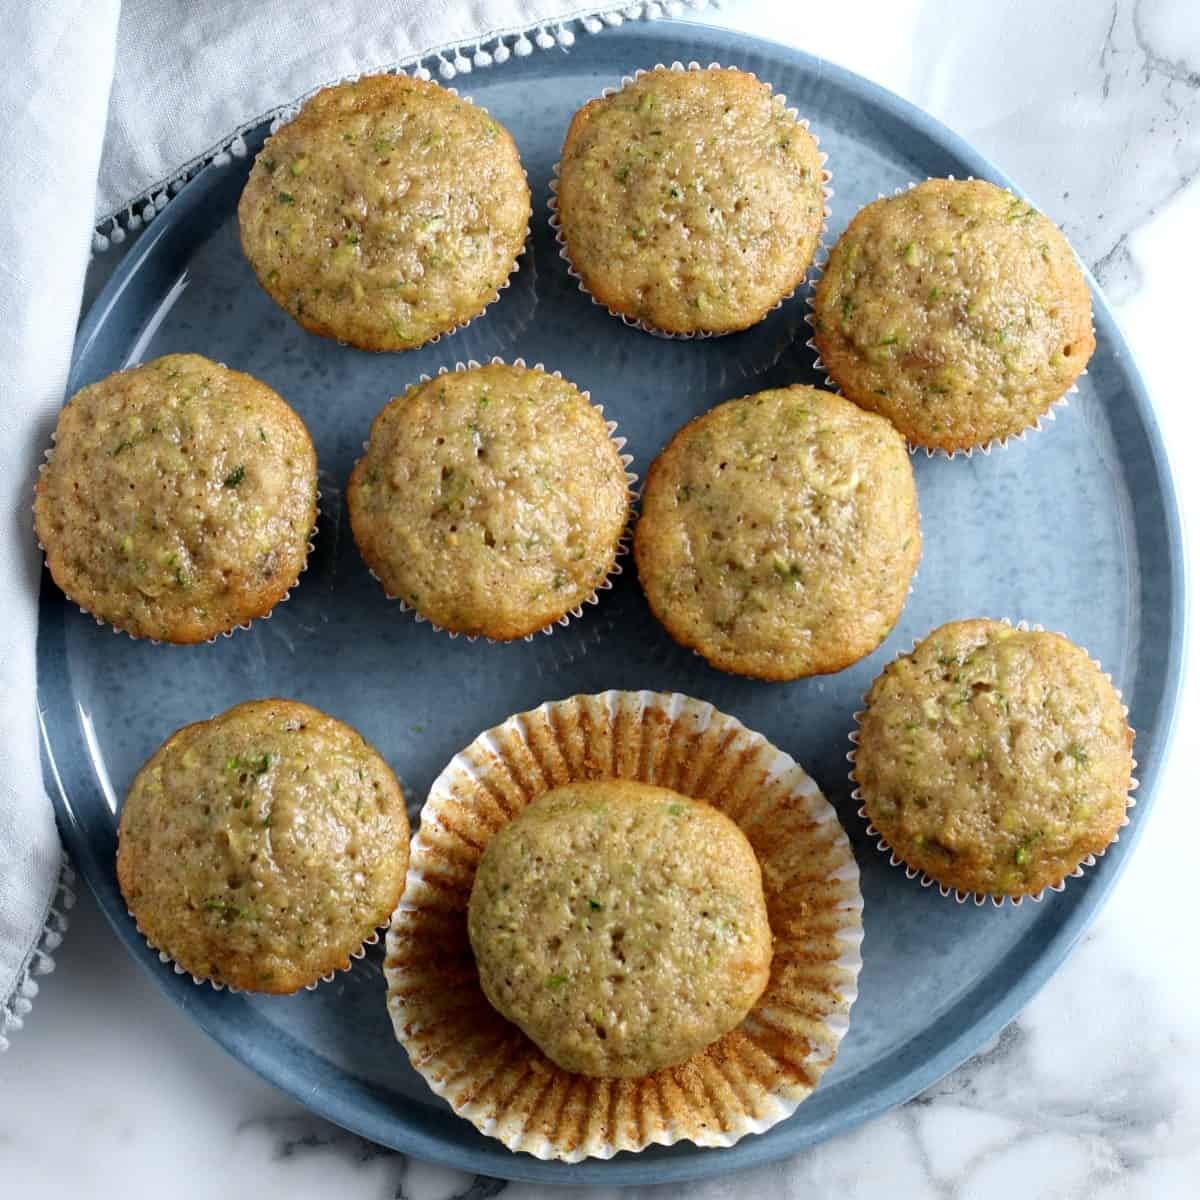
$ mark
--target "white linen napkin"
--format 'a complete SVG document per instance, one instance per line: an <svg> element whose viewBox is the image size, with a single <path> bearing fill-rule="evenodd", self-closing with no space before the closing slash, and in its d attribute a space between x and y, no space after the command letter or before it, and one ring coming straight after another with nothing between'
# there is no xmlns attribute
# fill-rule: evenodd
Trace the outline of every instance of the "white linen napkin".
<svg viewBox="0 0 1200 1200"><path fill-rule="evenodd" d="M35 699L35 647L40 554L33 536L31 510L34 481L66 383L73 335L87 264L96 185L117 34L118 0L49 0L45 3L10 6L4 24L5 69L0 72L0 310L0 485L8 518L0 544L0 610L5 615L0 640L0 1049L7 1048L7 1035L20 1027L38 989L33 975L47 971L66 922L62 912L69 899L53 812L42 783Z"/></svg>
<svg viewBox="0 0 1200 1200"><path fill-rule="evenodd" d="M410 64L446 81L538 51L567 52L577 37L629 19L676 15L706 7L707 0L661 0L617 6L567 0L271 0L43 0L9 6L0 36L5 68L0 73L0 387L0 481L10 518L0 551L0 763L0 1051L28 1012L38 987L33 976L51 970L73 896L38 758L35 647L40 558L30 520L33 483L64 391L89 254L124 242L165 206L178 187L209 160L246 153L240 135L268 115L283 113L320 86L352 75Z"/></svg>

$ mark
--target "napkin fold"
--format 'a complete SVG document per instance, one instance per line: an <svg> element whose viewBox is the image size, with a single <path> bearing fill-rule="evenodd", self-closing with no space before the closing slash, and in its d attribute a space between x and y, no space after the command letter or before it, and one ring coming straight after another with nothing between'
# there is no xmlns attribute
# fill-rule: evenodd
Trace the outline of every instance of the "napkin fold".
<svg viewBox="0 0 1200 1200"><path fill-rule="evenodd" d="M72 896L39 759L36 695L35 646L41 556L33 535L31 509L36 472L66 386L73 336L86 270L96 187L117 36L119 0L47 0L43 3L9 6L4 25L6 69L0 72L0 301L0 482L8 521L0 542L0 610L5 615L0 638L0 1050L21 1026L37 991L36 975L50 970Z"/></svg>
<svg viewBox="0 0 1200 1200"><path fill-rule="evenodd" d="M2 34L7 69L0 73L0 372L0 482L10 520L0 549L0 812L0 1051L32 1008L37 976L51 969L73 897L39 757L35 646L41 557L32 531L31 506L36 472L64 394L89 255L121 244L158 214L189 177L209 162L246 153L241 135L268 116L285 116L318 87L354 75L404 66L468 87L463 77L536 52L568 53L576 38L634 19L684 15L706 7L709 0L653 0L620 6L553 0L258 0L43 0L8 6Z"/></svg>

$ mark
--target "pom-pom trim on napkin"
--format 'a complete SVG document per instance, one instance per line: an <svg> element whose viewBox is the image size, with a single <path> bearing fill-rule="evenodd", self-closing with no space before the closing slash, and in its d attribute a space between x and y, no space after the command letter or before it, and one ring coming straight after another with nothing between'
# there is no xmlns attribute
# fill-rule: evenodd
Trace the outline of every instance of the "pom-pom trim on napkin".
<svg viewBox="0 0 1200 1200"><path fill-rule="evenodd" d="M19 974L13 992L6 998L0 998L0 1054L9 1048L9 1034L21 1030L39 989L35 976L50 974L55 968L54 953L60 945L69 923L67 914L75 902L74 884L75 875L64 855L59 871L57 881L51 895L40 935Z"/></svg>
<svg viewBox="0 0 1200 1200"><path fill-rule="evenodd" d="M325 87L373 73L411 73L417 78L450 81L478 70L529 56L536 50L569 49L576 43L576 32L595 34L631 21L678 17L716 5L717 0L650 0L584 12L553 22L539 23L524 28L494 30L477 39L435 47L406 59L364 67L362 72L328 80L302 95L242 124L234 132L96 223L92 240L92 253L102 253L148 225L193 176L209 165L226 166L249 153L243 135L269 119L272 132L292 116L307 99Z"/></svg>

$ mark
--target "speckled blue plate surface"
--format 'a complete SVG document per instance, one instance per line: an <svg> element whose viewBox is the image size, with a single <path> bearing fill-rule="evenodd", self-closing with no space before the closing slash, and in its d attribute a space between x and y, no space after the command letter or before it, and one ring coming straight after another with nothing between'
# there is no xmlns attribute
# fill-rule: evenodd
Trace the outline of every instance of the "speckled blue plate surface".
<svg viewBox="0 0 1200 1200"><path fill-rule="evenodd" d="M368 1137L414 1155L495 1176L613 1185L702 1177L784 1157L906 1099L957 1065L1006 1024L1071 950L1118 876L1149 814L1180 677L1184 590L1178 517L1161 442L1146 394L1103 299L1096 297L1097 351L1077 397L1047 431L974 459L914 458L926 544L916 586L896 630L873 656L839 675L778 686L720 674L675 646L650 616L631 570L581 619L547 637L505 646L448 639L389 603L354 551L341 492L376 410L422 374L459 360L522 356L563 371L619 421L640 474L679 424L725 398L793 382L817 383L799 296L747 333L709 341L665 342L627 328L576 291L547 226L546 184L576 106L636 68L679 59L742 66L770 82L809 118L829 155L835 191L831 235L876 194L933 174L1007 179L955 136L912 107L856 76L795 51L701 26L652 22L580 39L571 54L540 53L459 81L513 131L535 192L532 242L509 291L469 328L417 353L370 355L307 335L262 293L238 248L235 205L251 161L204 170L156 220L127 255L81 327L70 391L124 366L168 352L197 351L266 380L299 410L317 442L323 503L315 553L292 598L250 631L197 648L154 646L101 630L44 581L38 654L47 779L70 853L132 954L206 1031L243 1062L323 1115ZM546 699L609 688L675 689L708 700L766 735L804 764L839 810L859 857L866 908L861 991L838 1062L793 1119L724 1151L684 1145L568 1167L510 1153L451 1114L410 1068L385 1013L380 947L334 982L287 1000L221 994L171 973L141 941L122 904L113 869L119 802L138 766L173 729L251 697L282 695L307 701L353 724L387 757L416 809L439 769L482 729ZM849 799L845 755L859 697L883 664L941 621L973 615L1011 616L1065 632L1103 662L1129 702L1143 789L1120 843L1061 895L1000 910L957 904L908 880L872 847Z"/></svg>

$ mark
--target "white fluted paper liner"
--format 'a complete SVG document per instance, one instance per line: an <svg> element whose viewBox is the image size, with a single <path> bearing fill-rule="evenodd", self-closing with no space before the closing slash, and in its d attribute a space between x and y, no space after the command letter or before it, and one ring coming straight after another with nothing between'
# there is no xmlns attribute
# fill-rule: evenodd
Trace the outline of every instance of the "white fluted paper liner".
<svg viewBox="0 0 1200 1200"><path fill-rule="evenodd" d="M570 258L559 215L557 198L561 160L553 165L548 197L549 221L559 248L559 256L566 264L569 276L576 281L579 291L627 326L666 340L694 340L725 336L743 330L732 330L724 332L695 331L679 333L665 331L616 310L597 299L586 286L582 277ZM822 166L822 190L824 198L821 225L812 261L806 271L806 277L825 249L825 236L831 212L830 204L833 194L830 171L825 168L829 156L819 150L820 139L810 126L808 119L799 117L797 109L787 107L787 97L772 88L773 101L781 106L810 135L817 146ZM623 76L618 86L604 88L597 99L604 99L617 93L653 70L667 69L665 64L659 63L650 68L637 69L632 76ZM684 64L677 60L671 63L669 69L676 72L710 69L742 71L713 62L704 67L694 60ZM794 288L772 305L755 324L759 323L793 297L804 283L802 278ZM752 72L741 71L752 78L758 79Z"/></svg>
<svg viewBox="0 0 1200 1200"><path fill-rule="evenodd" d="M514 640L532 641L538 633L550 636L558 626L567 626L573 618L582 618L584 606L598 605L601 591L611 590L615 578L623 573L622 559L629 551L632 513L618 541L612 565L605 577L581 602L541 628ZM491 644L508 644L482 635L461 634L438 625L401 597L387 590L378 574L368 565L368 571L384 590L385 595L405 612L413 612L416 623L427 624L454 639L463 636L470 644L481 638ZM435 377L423 372L418 378L417 384L429 383L433 378L450 373L460 373L478 369L484 365L509 365L526 369L526 359L518 357L510 364L500 356L493 356L483 365L477 360L457 361L452 367L440 366ZM635 486L639 478L629 470L634 458L625 452L626 439L618 434L616 421L606 420L605 424L623 467L627 490L631 501L636 497ZM604 409L602 405L592 403L589 391L578 389L582 397L603 417ZM538 361L531 368L563 380L561 371L546 372L544 364ZM369 443L363 442L363 451L367 450Z"/></svg>
<svg viewBox="0 0 1200 1200"><path fill-rule="evenodd" d="M956 457L971 458L976 452L988 456L997 448L1003 449L1012 441L1024 442L1027 434L1044 431L1043 423L1057 420L1057 409L1064 408L1069 404L1071 396L1079 392L1078 380L1088 373L1086 364L1073 384L1029 425L1019 431L990 439L984 443L964 449L949 451L941 448L924 446L910 442L909 450L912 455L923 449L928 459L937 456L950 460ZM805 300L807 311L803 319L815 333L815 296L832 248L821 244L814 258L814 268L807 286ZM824 376L827 388L839 395L843 394L836 380L829 374L815 341L815 336L810 336L804 344L814 355L813 368ZM905 186L893 188L892 196L900 195L916 187L917 183L910 180ZM1003 187L1004 191L1014 196L1011 187ZM885 193L878 193L876 199L885 199ZM966 176L967 182L973 181L975 176ZM954 181L956 176L948 175L946 179ZM924 182L931 182L936 177L928 177ZM1095 336L1094 320L1091 333Z"/></svg>
<svg viewBox="0 0 1200 1200"><path fill-rule="evenodd" d="M531 236L532 194L527 173L518 151L518 158L529 195L531 210L521 247L514 256L510 270L493 295L478 312L458 322L453 326L433 335L418 346L406 349L417 350L434 345L466 328L485 314L487 310L500 299L502 292L510 288L513 278L519 270L521 259L528 250ZM298 115L306 102L324 88L318 88L305 100L280 111L271 123L270 134L255 157L255 162L265 152L275 134ZM461 95L457 88L438 83L439 87L491 117L489 110L470 97ZM422 68L411 72L411 77L420 81L437 83L429 71ZM378 73L409 76L410 72L402 67L394 70ZM383 354L401 353L405 350L380 349L371 352ZM359 79L362 75L350 75L337 82L343 83ZM351 345L342 339L334 338L339 344ZM335 83L326 86L339 86Z"/></svg>
<svg viewBox="0 0 1200 1200"><path fill-rule="evenodd" d="M432 786L414 839L404 895L391 921L384 969L392 1024L416 1071L465 1119L512 1150L568 1163L687 1140L702 1146L730 1146L746 1134L763 1132L793 1113L833 1061L848 1026L861 966L862 906L858 867L836 813L801 767L760 735L701 701L678 694L611 691L546 703L486 731L453 759ZM744 1021L700 1055L641 1079L596 1079L563 1071L489 1005L480 987L467 932L467 906L478 862L489 839L538 795L572 780L628 778L664 786L713 804L740 825L759 858L775 950L768 988Z"/></svg>
<svg viewBox="0 0 1200 1200"><path fill-rule="evenodd" d="M1067 879L1080 877L1104 855L1107 848L1086 856L1073 871L1069 872L1062 880L1035 893L1013 897L985 892L973 892L952 888L911 866L898 856L870 819L854 770L860 734L861 718L867 713L865 708L854 713L856 728L848 735L853 747L845 756L851 767L848 777L852 785L851 798L858 802L857 815L865 821L867 835L876 841L876 850L888 856L890 865L903 869L907 879L918 879L923 888L936 887L943 897L953 896L959 905L973 899L975 906L982 906L989 899L997 909L1007 903L1018 908L1025 899L1040 903L1047 891L1063 892ZM1115 844L1120 838L1119 830L1130 823L1129 810L1137 805L1135 794L1140 784L1135 775L1131 775L1125 814L1110 844ZM1021 631L1045 632L1044 626L1018 621L1015 625L1007 618L998 618L1002 623ZM1111 676L1089 653L1089 659L1111 685ZM898 655L897 659L915 650L923 639L914 639L910 651ZM1128 708L1122 703L1122 709L1128 726ZM1131 771L1136 771L1137 761L1131 758ZM1121 700L1121 691L1114 686L1115 693ZM863 694L863 704L867 704L867 695Z"/></svg>
<svg viewBox="0 0 1200 1200"><path fill-rule="evenodd" d="M235 625L212 636L198 644L213 645L221 638L229 638L239 631L248 631L255 621L268 621L278 606L288 601L299 583L300 577L307 571L313 550L320 516L321 491L316 492L317 515L308 540L305 556L296 580L268 612ZM80 605L64 593L64 597L74 603L80 613L93 619L98 627L106 627L115 635L124 635L136 642L144 641L152 645L189 645L194 643L173 643L154 638L144 638L106 620ZM43 462L37 466L39 479L52 459L57 436L57 429L51 432L51 445L43 453ZM47 570L49 569L45 547L36 534L36 524L35 520L35 539ZM36 510L37 486L35 481L33 509ZM138 362L121 369L133 369L144 364ZM224 362L217 364L224 368Z"/></svg>
<svg viewBox="0 0 1200 1200"><path fill-rule="evenodd" d="M207 985L217 992L226 991L232 994L238 994L248 990L203 976L194 975L154 944L137 921L135 916L130 913L139 933L162 964L170 966L176 975L188 975L196 986ZM364 957L368 948L379 943L381 935L386 929L386 925L371 931L358 948L349 953L350 963L345 967L329 971L297 990L313 991L322 983L332 982L337 975L353 969L353 964ZM255 992L251 994L267 994Z"/></svg>

